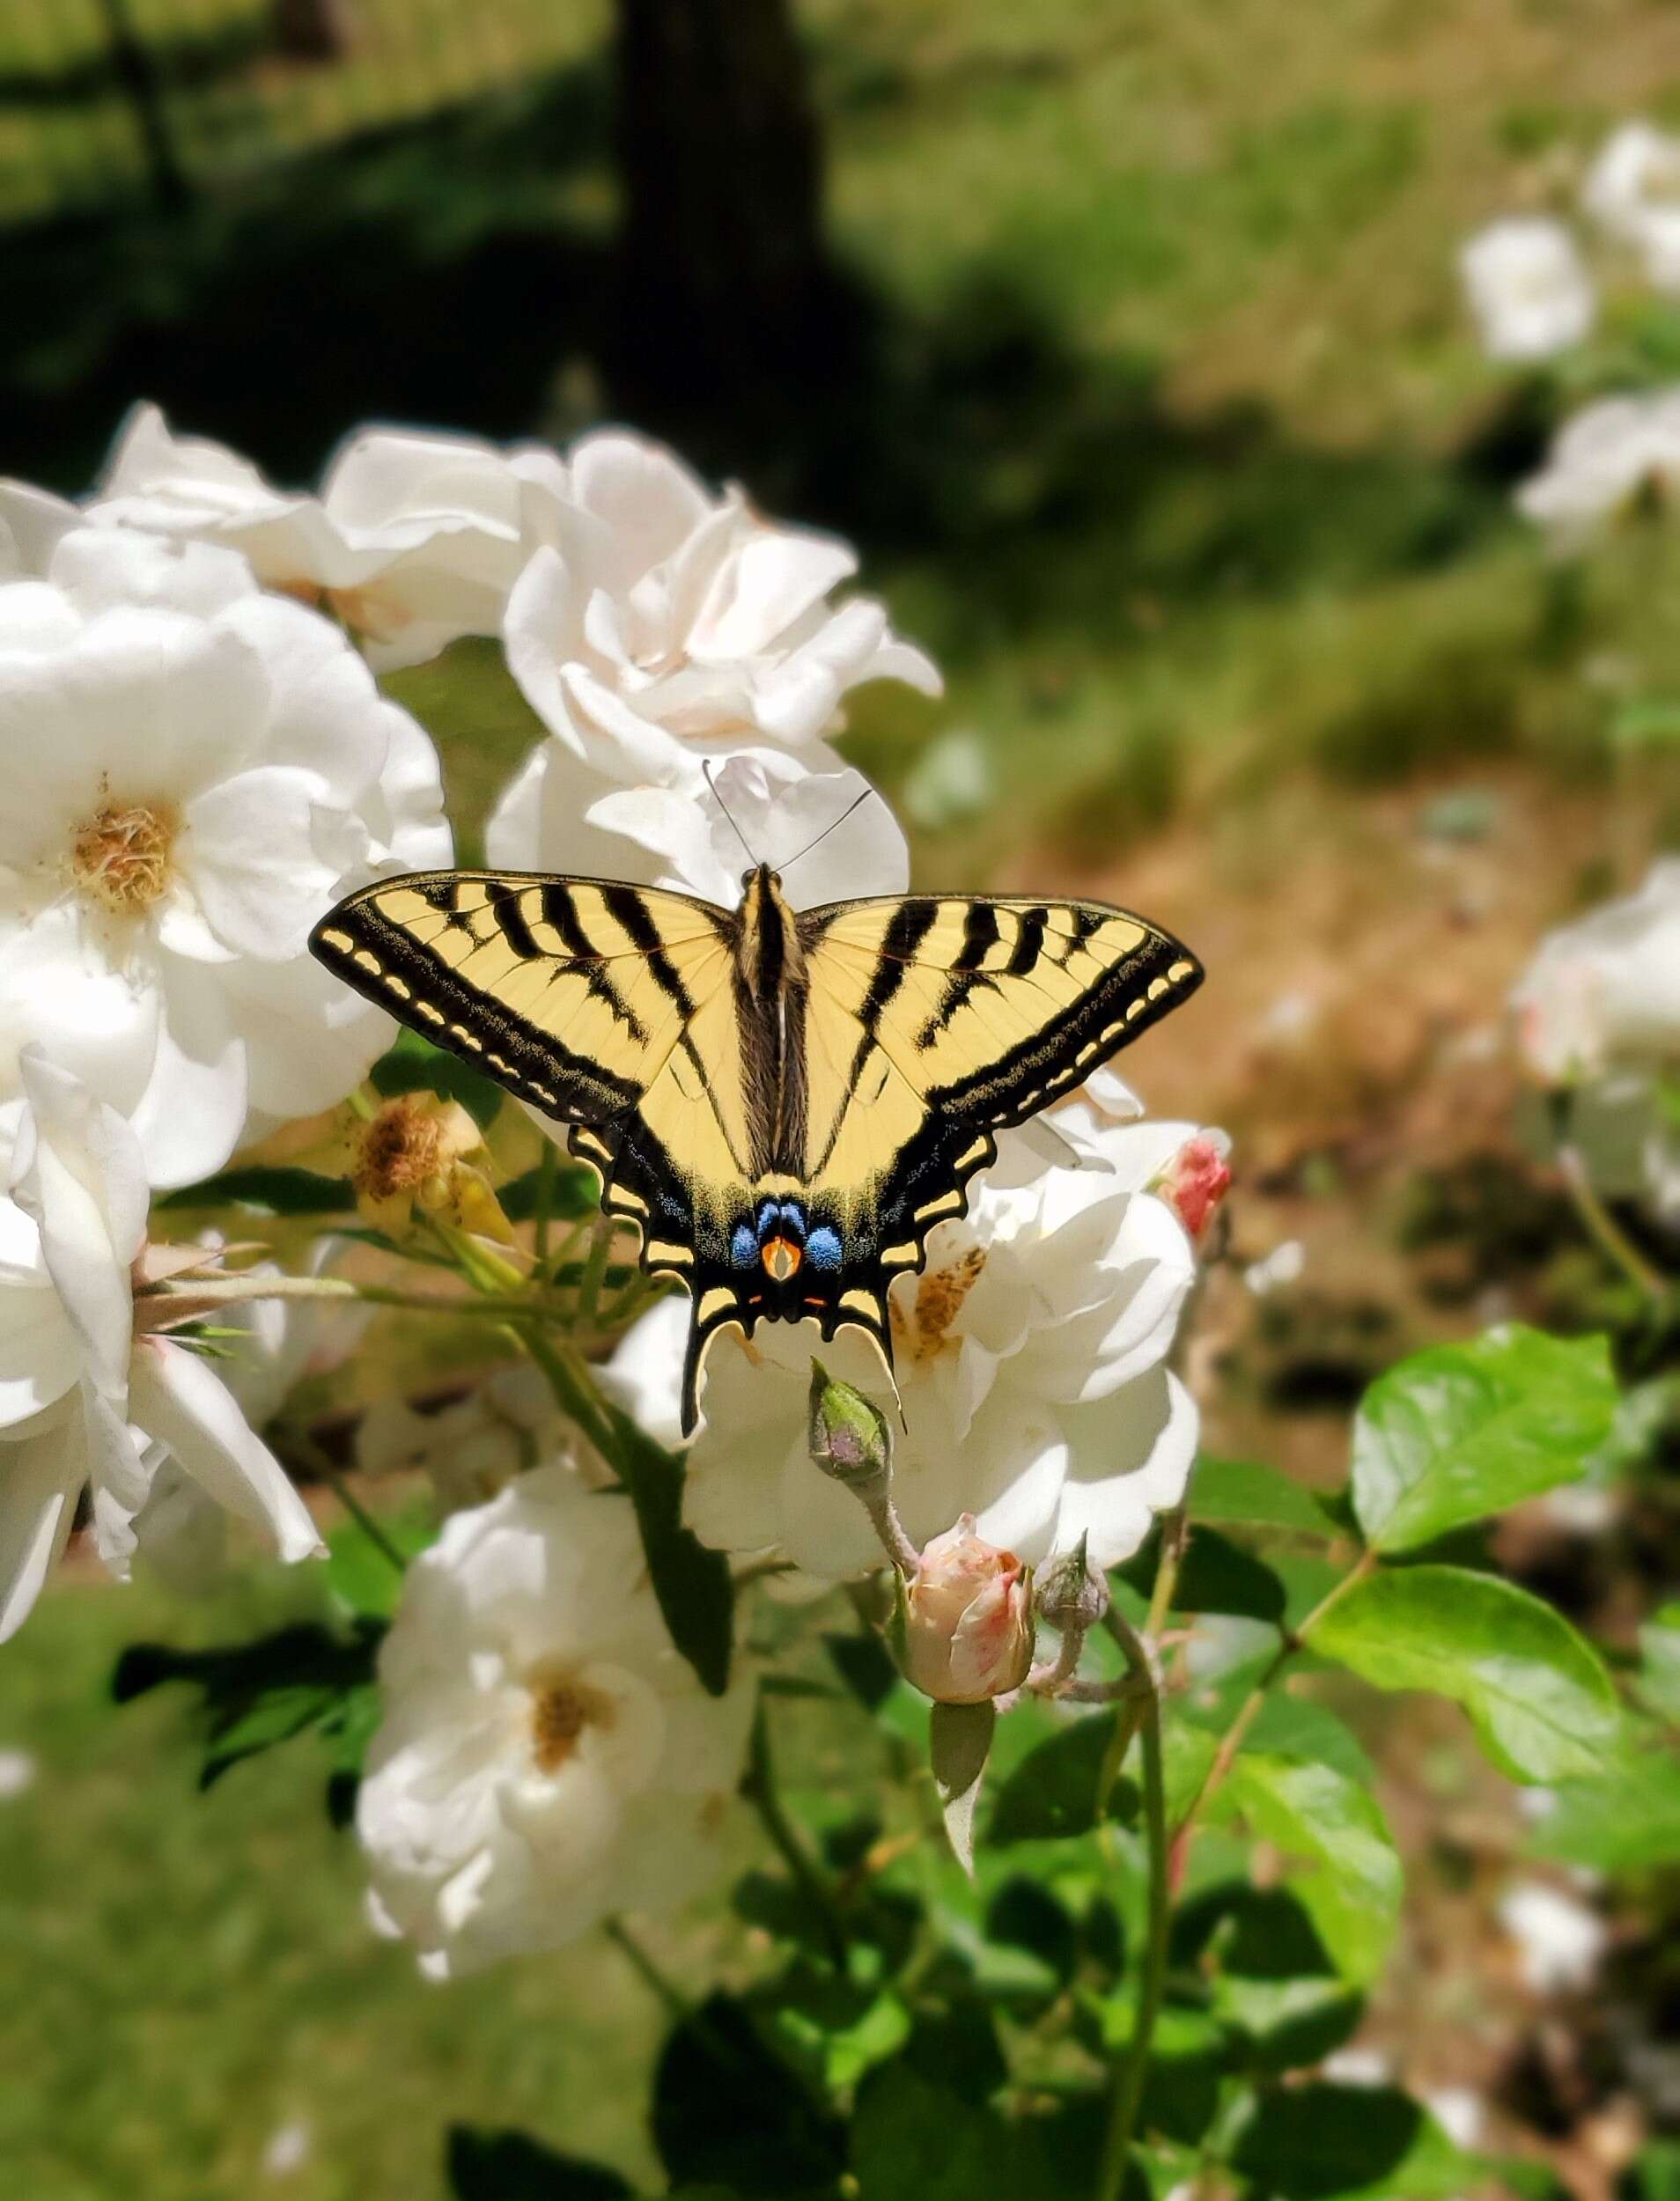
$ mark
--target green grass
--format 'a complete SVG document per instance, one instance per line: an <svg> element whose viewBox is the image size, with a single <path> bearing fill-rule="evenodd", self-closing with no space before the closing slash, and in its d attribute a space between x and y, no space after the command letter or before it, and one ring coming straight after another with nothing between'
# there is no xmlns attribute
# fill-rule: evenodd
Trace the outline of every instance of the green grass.
<svg viewBox="0 0 1680 2201"><path fill-rule="evenodd" d="M353 1839L330 1831L321 1806L325 1758L307 1739L233 1770L204 1797L195 1792L196 1756L185 1696L173 1690L114 1711L107 1690L119 1649L135 1638L201 1643L252 1632L315 1603L320 1579L306 1570L288 1579L244 1576L210 1609L183 1605L152 1588L59 1587L4 1654L0 1748L27 1748L41 1762L34 1786L0 1807L0 2157L7 2191L41 2201L205 2201L265 2189L261 2157L277 2127L300 2121L311 2132L310 2159L276 2190L300 2201L357 2201L366 2193L422 2201L439 2193L445 2124L522 2123L552 2144L645 2175L651 2162L637 2115L659 2019L646 1991L605 1944L542 1957L442 1990L419 1981L407 1952L373 1939L360 1916L362 1876Z"/></svg>

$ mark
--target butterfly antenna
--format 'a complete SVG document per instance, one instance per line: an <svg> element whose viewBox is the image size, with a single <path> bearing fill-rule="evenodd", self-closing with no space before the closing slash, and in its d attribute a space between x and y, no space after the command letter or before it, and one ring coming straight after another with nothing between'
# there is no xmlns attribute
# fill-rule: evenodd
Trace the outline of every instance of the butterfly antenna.
<svg viewBox="0 0 1680 2201"><path fill-rule="evenodd" d="M755 853L726 805L712 775L710 759L704 759L702 764L703 775L711 791L755 869L759 867L761 860Z"/></svg>
<svg viewBox="0 0 1680 2201"><path fill-rule="evenodd" d="M784 873L814 850L842 825L872 796L880 791L873 786L866 786L842 813L835 819L792 857L783 861L777 869Z"/></svg>

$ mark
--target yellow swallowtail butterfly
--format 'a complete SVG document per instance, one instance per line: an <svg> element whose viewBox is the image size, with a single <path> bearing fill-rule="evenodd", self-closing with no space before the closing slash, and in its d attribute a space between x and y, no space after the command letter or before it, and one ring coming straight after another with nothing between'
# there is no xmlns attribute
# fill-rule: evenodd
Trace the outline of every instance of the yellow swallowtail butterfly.
<svg viewBox="0 0 1680 2201"><path fill-rule="evenodd" d="M768 864L746 872L738 908L622 883L532 873L446 870L386 880L350 895L314 928L313 952L357 990L571 1130L571 1147L601 1173L606 1211L638 1226L645 1270L681 1278L694 1300L682 1386L683 1429L693 1429L704 1352L720 1327L814 1318L825 1339L849 1325L869 1334L892 1372L887 1288L895 1273L921 1268L932 1226L966 1211L968 1181L996 1157L995 1136L1055 1102L1196 990L1204 971L1181 943L1142 918L1098 903L1016 897L912 895L860 899L796 912Z"/></svg>

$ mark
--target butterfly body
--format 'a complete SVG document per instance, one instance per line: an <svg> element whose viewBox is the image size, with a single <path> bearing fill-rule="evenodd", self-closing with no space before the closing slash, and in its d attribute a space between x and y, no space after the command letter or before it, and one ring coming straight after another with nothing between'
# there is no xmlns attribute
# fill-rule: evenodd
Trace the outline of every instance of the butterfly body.
<svg viewBox="0 0 1680 2201"><path fill-rule="evenodd" d="M1050 1105L1196 988L1202 970L1181 944L1143 920L1096 903L909 895L793 909L775 872L762 865L746 874L736 909L659 890L538 874L449 872L387 880L349 897L316 926L311 947L352 986L570 1129L571 1149L601 1172L606 1211L638 1226L644 1268L682 1279L694 1302L682 1400L684 1431L693 1428L705 1349L720 1328L812 1318L826 1339L849 1326L870 1335L891 1372L887 1291L894 1274L923 1267L926 1237L938 1222L966 1211L968 1181L996 1155L994 1135Z"/></svg>

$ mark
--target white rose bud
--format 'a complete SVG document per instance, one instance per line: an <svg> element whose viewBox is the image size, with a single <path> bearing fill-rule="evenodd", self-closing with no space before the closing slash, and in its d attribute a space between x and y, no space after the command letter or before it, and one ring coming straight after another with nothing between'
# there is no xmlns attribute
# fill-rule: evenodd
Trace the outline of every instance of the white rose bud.
<svg viewBox="0 0 1680 2201"><path fill-rule="evenodd" d="M1031 1666L1034 1649L1032 1572L1012 1552L999 1550L974 1535L974 1516L964 1513L954 1527L928 1543L907 1592L903 1667L911 1683L938 1703L979 1704L1021 1685Z"/></svg>

